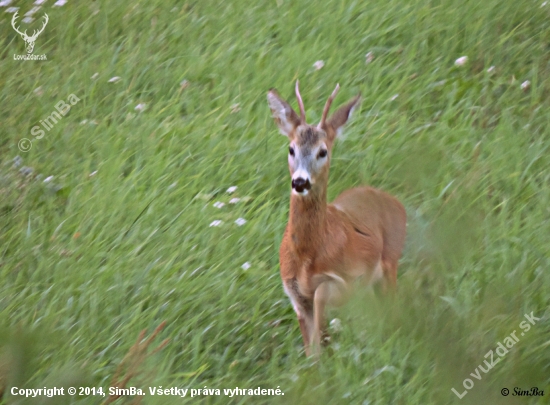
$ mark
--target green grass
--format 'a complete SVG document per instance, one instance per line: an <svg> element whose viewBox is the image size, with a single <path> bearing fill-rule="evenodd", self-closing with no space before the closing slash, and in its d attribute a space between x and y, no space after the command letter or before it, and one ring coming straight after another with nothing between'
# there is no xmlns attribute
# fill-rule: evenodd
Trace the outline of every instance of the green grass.
<svg viewBox="0 0 550 405"><path fill-rule="evenodd" d="M144 397L143 404L217 403L370 404L550 404L550 256L550 98L550 6L529 0L393 0L312 2L280 0L252 2L152 1L70 1L62 7L43 6L51 20L37 40L34 54L47 54L48 62L13 61L13 54L24 54L24 43L10 26L11 15L0 10L0 100L0 378L8 387L91 386L107 388L120 362L143 328L150 332L164 320L168 323L152 346L169 337L171 343L146 361L130 385L193 388L281 388L285 397ZM396 302L360 297L329 314L342 320L343 329L317 364L303 356L298 324L278 276L278 249L288 214L289 178L286 164L287 140L278 133L266 102L266 90L275 87L296 106L292 85L299 78L309 121L318 121L324 102L338 81L342 87L335 106L361 91L364 100L334 150L328 192L330 200L349 187L367 183L397 195L408 211L408 239L400 267ZM519 327L525 312L542 318L480 382L470 376L490 349ZM42 139L34 139L29 131L72 94L81 99ZM542 398L501 397L502 387L546 390ZM451 391L452 386L461 393L464 378L473 378L475 385L461 401ZM69 397L29 399L30 404L71 403ZM12 162L18 154L34 172L26 178ZM32 150L23 154L16 146L23 137L33 140ZM79 404L99 404L103 397L80 397ZM467 54L467 65L457 68L454 61ZM227 204L232 197L250 198L235 205ZM312 68L316 60L326 61L322 70ZM233 222L240 216L248 221L241 228ZM371 64L364 63L367 51L375 55ZM32 6L20 1L21 15ZM227 203L221 210L212 206L217 200ZM234 195L225 193L229 186L239 186ZM208 226L216 219L224 220L221 227ZM134 109L139 102L147 105L142 113ZM17 399L4 395L5 404ZM529 79L528 90L519 86Z"/></svg>

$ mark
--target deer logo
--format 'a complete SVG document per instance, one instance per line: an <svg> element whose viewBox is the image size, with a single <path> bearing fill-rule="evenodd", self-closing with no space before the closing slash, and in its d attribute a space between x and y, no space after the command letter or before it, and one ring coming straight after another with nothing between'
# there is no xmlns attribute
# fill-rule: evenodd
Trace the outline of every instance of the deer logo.
<svg viewBox="0 0 550 405"><path fill-rule="evenodd" d="M18 13L19 12L15 12L12 19L12 26L17 33L22 37L26 44L26 50L28 54L32 53L34 48L35 42L39 34L43 31L47 24L49 20L48 14L44 14L44 21L41 29L35 30L31 36L27 35L27 32L21 32L16 26L16 21Z"/></svg>

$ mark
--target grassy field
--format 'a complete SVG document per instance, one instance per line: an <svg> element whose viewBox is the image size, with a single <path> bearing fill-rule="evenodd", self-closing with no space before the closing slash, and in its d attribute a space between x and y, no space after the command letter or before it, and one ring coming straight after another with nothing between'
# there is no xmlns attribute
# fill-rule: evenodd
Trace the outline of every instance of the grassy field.
<svg viewBox="0 0 550 405"><path fill-rule="evenodd" d="M24 42L10 26L11 14L1 7L0 131L0 383L6 390L3 403L54 404L99 404L107 398L96 396L36 398L25 401L8 394L11 387L109 387L121 362L144 328L148 334L165 321L142 363L136 350L124 364L137 374L126 384L147 390L141 404L495 404L550 404L550 124L550 4L529 0L457 0L288 1L71 1L59 8L50 0L37 12L30 32L45 11L50 21L37 39L34 54L47 54L47 61L15 61L12 54L25 54ZM318 121L324 102L338 81L342 88L335 107L361 91L363 100L334 151L328 193L330 201L346 188L368 183L397 195L408 211L408 239L400 267L396 301L362 295L329 314L344 325L318 364L304 357L297 322L278 275L278 249L288 214L290 183L286 161L288 141L278 133L266 103L266 92L273 86L296 107L292 86L299 77L309 121ZM480 379L472 376L493 349L515 330L519 341ZM30 132L73 93L80 100L39 140ZM147 387L220 389L222 395L150 396ZM223 396L223 388L260 388L281 388L285 396ZM544 389L543 397L513 397L514 387ZM519 326L531 312L538 318L527 332ZM463 380L469 378L474 385L461 400L451 391L464 392ZM17 148L23 137L33 142L28 153ZM20 19L33 4L18 1ZM138 403L137 399L121 398L114 403ZM462 55L468 59L461 67L454 63ZM167 346L152 354L165 338Z"/></svg>

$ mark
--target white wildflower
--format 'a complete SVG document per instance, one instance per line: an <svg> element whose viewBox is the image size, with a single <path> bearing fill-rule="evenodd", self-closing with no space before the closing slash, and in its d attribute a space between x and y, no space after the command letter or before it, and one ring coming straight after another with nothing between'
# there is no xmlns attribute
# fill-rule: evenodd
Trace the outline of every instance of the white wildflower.
<svg viewBox="0 0 550 405"><path fill-rule="evenodd" d="M146 106L146 104L142 103L138 103L140 104L136 105L135 110L140 112L144 110Z"/></svg>
<svg viewBox="0 0 550 405"><path fill-rule="evenodd" d="M34 20L34 18L29 16L25 17L24 17L21 21L27 24L29 24L33 22Z"/></svg>
<svg viewBox="0 0 550 405"><path fill-rule="evenodd" d="M468 62L468 58L467 56L463 56L456 59L455 64L457 66L463 66Z"/></svg>
<svg viewBox="0 0 550 405"><path fill-rule="evenodd" d="M212 227L219 227L223 222L220 220L215 220L211 222L209 226Z"/></svg>
<svg viewBox="0 0 550 405"><path fill-rule="evenodd" d="M113 83L117 82L121 80L121 77L115 76L113 77L107 82L112 83Z"/></svg>
<svg viewBox="0 0 550 405"><path fill-rule="evenodd" d="M491 66L487 69L487 73L493 73L495 70L495 66Z"/></svg>
<svg viewBox="0 0 550 405"><path fill-rule="evenodd" d="M53 6L61 7L62 6L66 4L67 2L67 0L57 0L54 4Z"/></svg>
<svg viewBox="0 0 550 405"><path fill-rule="evenodd" d="M237 190L237 186L232 186L227 189L227 193L231 194Z"/></svg>
<svg viewBox="0 0 550 405"><path fill-rule="evenodd" d="M244 225L247 221L243 218L239 218L234 222L239 226L240 226Z"/></svg>
<svg viewBox="0 0 550 405"><path fill-rule="evenodd" d="M0 7L5 7L12 3L12 0L4 0L0 1Z"/></svg>
<svg viewBox="0 0 550 405"><path fill-rule="evenodd" d="M35 170L31 167L23 166L19 171L22 175L26 176L30 176L33 172Z"/></svg>
<svg viewBox="0 0 550 405"><path fill-rule="evenodd" d="M320 60L316 61L313 65L313 67L316 69L314 70L319 70L323 68L325 64L323 60Z"/></svg>
<svg viewBox="0 0 550 405"><path fill-rule="evenodd" d="M373 52L368 52L365 56L365 62L366 64L370 64L373 60L374 59L374 55Z"/></svg>
<svg viewBox="0 0 550 405"><path fill-rule="evenodd" d="M330 321L330 328L331 328L333 332L338 333L342 331L342 324L340 320L341 319L335 318L334 319Z"/></svg>
<svg viewBox="0 0 550 405"><path fill-rule="evenodd" d="M245 262L241 267L242 267L242 269L246 271L247 270L251 267L251 264L249 262Z"/></svg>
<svg viewBox="0 0 550 405"><path fill-rule="evenodd" d="M541 6L541 8L546 6L548 3L549 2L545 1L541 4L540 8Z"/></svg>
<svg viewBox="0 0 550 405"><path fill-rule="evenodd" d="M97 170L94 171L89 174L89 177L91 177L95 176L98 172Z"/></svg>
<svg viewBox="0 0 550 405"><path fill-rule="evenodd" d="M228 202L231 204L236 204L242 199L238 198L233 198Z"/></svg>
<svg viewBox="0 0 550 405"><path fill-rule="evenodd" d="M392 101L396 100L399 95L400 94L394 94L390 99L390 101Z"/></svg>
<svg viewBox="0 0 550 405"><path fill-rule="evenodd" d="M218 201L216 202L212 205L216 208L220 208L219 209L223 207L224 205L225 207L225 203Z"/></svg>
<svg viewBox="0 0 550 405"><path fill-rule="evenodd" d="M43 180L44 183L48 183L52 181L54 177L55 176L49 176Z"/></svg>
<svg viewBox="0 0 550 405"><path fill-rule="evenodd" d="M397 370L394 366L390 366L386 365L379 369L375 370L371 376L367 377L367 379L363 382L363 386L367 384L382 373L387 371L392 373L395 374Z"/></svg>
<svg viewBox="0 0 550 405"><path fill-rule="evenodd" d="M14 13L18 11L19 9L19 7L8 7L5 12L8 13Z"/></svg>
<svg viewBox="0 0 550 405"><path fill-rule="evenodd" d="M35 6L25 13L25 16L31 17L42 8L40 7Z"/></svg>
<svg viewBox="0 0 550 405"><path fill-rule="evenodd" d="M34 4L36 5L40 5L46 2L46 0L36 0Z"/></svg>
<svg viewBox="0 0 550 405"><path fill-rule="evenodd" d="M524 90L528 90L530 88L531 82L528 80L524 81L521 85L521 89Z"/></svg>

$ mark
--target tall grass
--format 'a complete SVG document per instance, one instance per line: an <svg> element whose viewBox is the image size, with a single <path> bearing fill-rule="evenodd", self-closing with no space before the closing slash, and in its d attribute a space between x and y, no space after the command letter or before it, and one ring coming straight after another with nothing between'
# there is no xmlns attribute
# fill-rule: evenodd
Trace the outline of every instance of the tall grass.
<svg viewBox="0 0 550 405"><path fill-rule="evenodd" d="M166 320L159 338L171 340L163 350L147 358L130 384L142 387L281 388L285 397L143 397L143 404L201 403L516 404L549 403L550 206L549 135L550 108L550 7L532 0L332 1L149 1L72 2L57 8L49 0L36 15L47 12L51 20L36 42L35 54L46 53L48 62L13 61L13 54L24 54L24 43L10 25L11 15L0 8L0 99L0 286L0 377L5 387L79 386L108 387L119 364L143 328L150 331ZM396 302L362 296L330 314L344 325L318 364L304 357L296 318L282 289L278 273L278 249L288 214L289 177L286 166L287 141L276 132L264 95L273 86L291 101L295 79L299 78L309 121L319 119L323 103L337 81L342 89L335 106L361 91L364 100L334 150L328 192L330 200L349 187L367 183L397 195L408 211L408 239L400 267ZM489 351L516 329L520 340L480 381L470 376ZM72 94L82 99L40 139L35 139L29 131ZM545 389L542 398L502 397L501 388ZM519 323L531 312L541 319L522 337ZM72 403L67 397L28 399L31 404ZM476 384L461 401L450 389L462 392L465 377ZM23 154L16 146L22 138L32 139L32 150ZM106 398L84 396L77 403L99 404ZM21 2L20 14L31 8L31 1ZM460 56L469 56L465 66L454 65ZM319 59L326 63L319 71L312 66ZM19 400L5 393L5 404ZM367 65L365 55L370 51L375 58ZM227 204L215 209L216 200Z"/></svg>

